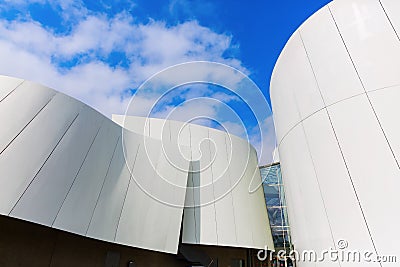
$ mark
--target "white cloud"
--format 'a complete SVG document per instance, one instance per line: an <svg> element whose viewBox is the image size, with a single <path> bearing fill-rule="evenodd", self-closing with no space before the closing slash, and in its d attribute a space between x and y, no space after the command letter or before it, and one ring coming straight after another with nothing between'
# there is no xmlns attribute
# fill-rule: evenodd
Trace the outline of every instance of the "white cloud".
<svg viewBox="0 0 400 267"><path fill-rule="evenodd" d="M234 123L234 122L227 121L221 123L222 127L230 134L232 134L242 138L246 138L247 136L246 130L244 125L238 122Z"/></svg>
<svg viewBox="0 0 400 267"><path fill-rule="evenodd" d="M276 149L276 138L274 125L272 115L271 115L254 128L250 130L249 139L250 142L255 148L258 152L259 161L260 165L264 165L279 161L279 156ZM263 136L259 135L260 130ZM262 153L259 152L262 151Z"/></svg>
<svg viewBox="0 0 400 267"><path fill-rule="evenodd" d="M0 19L0 74L8 75L36 81L72 96L88 104L108 116L114 113L124 114L131 96L130 89L136 88L145 80L159 71L172 65L189 61L201 60L221 62L236 68L248 75L249 71L243 67L240 60L223 58L227 50L238 47L232 41L232 36L215 32L211 29L200 25L197 21L190 21L171 26L161 21L151 21L144 24L138 22L126 13L121 13L111 18L103 14L97 14L88 11L80 1L65 0L61 1L49 1L41 0L19 1L1 3L0 8L4 8L8 5L26 6L31 3L50 3L66 21L70 22L71 29L62 34L28 17L11 21ZM165 116L173 111L172 120L187 120L199 115L218 119L218 103L207 101L201 104L186 103L176 108L172 105L167 106L156 115ZM209 79L224 82L234 89L242 78L234 71L228 73L215 68L195 69L203 75L204 80ZM158 81L165 84L188 80L193 76L192 70L183 70L176 75L161 75ZM134 107L129 107L138 115L148 115L142 113L155 102L155 95L150 95L137 99ZM127 59L127 67L111 66L107 61L108 55L113 52L123 53ZM223 102L237 101L236 97L205 91ZM240 125L224 120L229 129L239 135L243 134ZM73 66L65 67L69 60L76 60ZM152 91L157 91L157 84L153 84ZM183 97L190 97L190 92Z"/></svg>
<svg viewBox="0 0 400 267"><path fill-rule="evenodd" d="M73 96L89 104L108 116L122 111L129 95L125 93L127 89L136 87L151 75L170 65L191 60L212 60L222 62L226 61L221 55L230 47L231 37L224 34L219 34L192 21L169 27L162 22L153 21L147 24L134 23L132 19L125 14L120 14L108 19L105 15L92 15L80 20L67 35L57 35L50 29L33 20L23 21L18 20L12 21L0 20L0 73L12 76L16 76L37 81ZM130 61L127 69L109 66L106 61L100 58L114 51L124 52ZM57 63L72 59L83 55L86 59L69 69L60 67ZM71 4L64 0L63 5L66 10Z"/></svg>
<svg viewBox="0 0 400 267"><path fill-rule="evenodd" d="M187 101L177 106L170 105L165 107L165 109L154 114L156 117L163 118L167 118L172 120L183 121L191 121L195 119L196 123L199 123L199 119L207 124L207 118L217 118L217 113L216 106L212 104L206 99L197 99Z"/></svg>

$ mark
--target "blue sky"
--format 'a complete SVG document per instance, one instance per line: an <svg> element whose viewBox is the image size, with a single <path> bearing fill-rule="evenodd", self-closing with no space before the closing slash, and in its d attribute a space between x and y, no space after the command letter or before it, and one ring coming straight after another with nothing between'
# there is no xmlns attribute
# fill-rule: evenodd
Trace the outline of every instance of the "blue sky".
<svg viewBox="0 0 400 267"><path fill-rule="evenodd" d="M248 75L258 86L269 102L269 82L273 67L283 47L290 36L305 19L329 1L325 0L303 1L288 0L282 1L262 0L237 1L209 0L102 0L98 1L46 0L5 0L0 3L0 74L19 77L39 82L77 98L109 116L113 113L124 113L132 95L143 82L152 75L172 65L189 61L202 60L219 62L233 67ZM192 85L180 88L173 94L169 94L170 99L152 115L161 117L174 108L178 110L174 119L185 120L197 115L212 118L222 123L234 134L245 136L257 147L263 145L263 150L274 150L273 123L267 112L263 121L255 121L251 110L235 98L236 94L216 86ZM242 126L225 112L221 105L211 101L200 102L190 101L191 97L216 98L239 114ZM146 95L135 108L142 111L155 100ZM219 125L210 121L201 123L215 127ZM226 77L228 84L236 77ZM260 137L260 131L265 135Z"/></svg>

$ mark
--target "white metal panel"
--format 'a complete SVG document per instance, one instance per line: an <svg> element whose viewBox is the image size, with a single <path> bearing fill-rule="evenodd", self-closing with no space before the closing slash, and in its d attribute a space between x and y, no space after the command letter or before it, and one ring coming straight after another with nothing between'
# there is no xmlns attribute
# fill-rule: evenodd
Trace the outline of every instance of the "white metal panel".
<svg viewBox="0 0 400 267"><path fill-rule="evenodd" d="M9 110L1 102L0 107L17 118L16 123L8 138L14 138L13 132L23 130L0 156L1 205L6 215L12 209L10 216L47 225L78 234L122 244L171 253L177 253L183 209L188 181L189 159L195 159L192 163L197 172L192 173L191 182L196 189L192 190L193 205L211 202L209 205L198 207L193 211L194 226L188 228L196 244L218 244L218 233L221 233L221 244L231 246L263 247L264 241L252 242L254 234L264 236L267 224L251 221L259 219L259 212L248 210L265 201L261 196L256 204L253 198L247 194L250 181L243 182L240 191L246 192L243 196L231 194L231 202L239 203L244 200L246 204L234 210L222 201L215 206L215 188L218 194L228 190L231 182L241 179L244 169L226 177L227 181L219 178L221 172L225 175L223 167L234 149L230 143L226 148L227 135L204 127L177 122L166 122L170 127L163 131L162 141L147 137L153 130L154 137L160 137L159 125L164 121L157 119L149 119L157 122L145 130L140 130L142 119L129 118L128 123L137 133L121 128L92 109L69 97L26 81L26 93L23 86L8 97L16 96L15 103L26 103L26 107L19 109L17 104L10 105ZM236 229L231 222L234 212L243 218L243 225L248 229L241 234L248 243L234 240ZM250 148L246 141L233 137L242 149L247 153ZM245 168L248 158L236 160L236 168ZM214 143L207 140L199 142L215 134ZM214 188L214 175L221 183ZM257 165L253 149L252 165ZM34 118L24 129L24 122ZM23 102L18 102L18 98L27 97ZM132 170L133 176L129 174L128 165ZM21 161L25 163L24 168L20 168ZM116 121L120 123L121 118L117 116ZM203 166L206 172L199 172ZM23 111L21 116L16 110ZM246 175L247 180L253 177ZM213 171L211 163L215 166Z"/></svg>
<svg viewBox="0 0 400 267"><path fill-rule="evenodd" d="M295 95L296 103L302 120L323 107L323 102L317 85L300 36L296 31L291 38L284 52L285 57L291 58L285 68L285 74L284 78L286 82L283 86L292 88Z"/></svg>
<svg viewBox="0 0 400 267"><path fill-rule="evenodd" d="M305 50L299 34L295 32L291 38L291 42L286 51L286 56L290 57L290 64L286 70L287 74L286 78L288 83L287 86L292 86L295 96L297 106L302 120L324 107L323 101L319 90Z"/></svg>
<svg viewBox="0 0 400 267"><path fill-rule="evenodd" d="M293 129L286 137L283 142L286 147L282 148L290 153L284 156L282 163L284 169L285 185L292 183L296 190L291 190L292 194L292 202L288 205L292 205L297 214L288 214L292 217L295 216L297 224L291 226L291 230L297 232L298 244L296 249L302 250L312 249L319 253L331 247L334 248L334 242L332 239L330 227L327 217L318 182L315 172L313 162L309 152L307 141L302 123ZM320 262L317 266L339 266L339 263Z"/></svg>
<svg viewBox="0 0 400 267"><path fill-rule="evenodd" d="M269 237L271 236L270 228L265 229L265 224L270 225L266 207L265 198L263 189L261 185L261 178L260 171L258 166L257 155L255 149L251 147L250 154L250 160L248 166L248 173L249 174L245 175L247 187L249 202L251 209L249 209L251 213L249 224L251 225L253 241L253 248L261 248L267 246L272 249L274 248L273 240Z"/></svg>
<svg viewBox="0 0 400 267"><path fill-rule="evenodd" d="M117 144L117 139L120 143L120 129L112 121L105 120L86 158L84 163L77 176L54 222L53 227L75 233L85 235L87 230L104 181L109 169L110 164Z"/></svg>
<svg viewBox="0 0 400 267"><path fill-rule="evenodd" d="M200 172L197 170L200 170L200 161L192 161L192 167L193 191L193 201L195 221L195 232L194 232L197 243L200 244L201 242L200 231L202 230L201 221L201 217L200 206L201 202L200 198L201 186L200 182L201 176Z"/></svg>
<svg viewBox="0 0 400 267"><path fill-rule="evenodd" d="M16 203L19 198L45 162L72 123L76 117L81 104L71 98L61 94L57 94L47 106L42 111L29 125L10 145L0 156L0 187L3 191L0 195L0 214L8 214ZM18 109L18 106L12 108Z"/></svg>
<svg viewBox="0 0 400 267"><path fill-rule="evenodd" d="M337 0L329 4L337 24L355 64L367 91L394 85L400 84L400 43L383 10L378 0Z"/></svg>
<svg viewBox="0 0 400 267"><path fill-rule="evenodd" d="M400 2L396 0L381 0L381 2L394 28L398 35L399 33L400 35Z"/></svg>
<svg viewBox="0 0 400 267"><path fill-rule="evenodd" d="M302 195L304 191L303 187L300 181L300 175L297 174L297 169L293 166L297 160L296 155L291 154L292 148L297 145L295 139L289 136L293 133L289 133L287 137L282 142L279 147L279 151L281 163L282 178L285 188L285 194L288 208L287 210L289 219L292 242L297 250L315 248L308 242L313 238L313 234L308 227L306 219L308 214L305 204L303 201Z"/></svg>
<svg viewBox="0 0 400 267"><path fill-rule="evenodd" d="M29 82L24 82L0 103L0 120L1 124L0 131L0 152L6 148L12 141L28 124L41 110L50 100L56 93L54 90Z"/></svg>
<svg viewBox="0 0 400 267"><path fill-rule="evenodd" d="M192 244L198 244L200 239L199 234L200 229L200 225L199 218L200 220L199 211L199 207L196 206L196 203L200 203L198 189L199 183L199 172L194 172L193 170L198 168L199 162L191 162L189 167L188 182L186 192L185 205L183 217L182 242Z"/></svg>
<svg viewBox="0 0 400 267"><path fill-rule="evenodd" d="M176 142L164 141L161 143L162 149L156 164L157 176L155 180L155 186L148 189L149 191L154 192L155 197L165 204L183 208L185 199L186 190L189 166L189 161L184 158L180 153L170 153L173 152L178 152ZM181 151L187 150L183 154L188 154L190 147L181 146Z"/></svg>
<svg viewBox="0 0 400 267"><path fill-rule="evenodd" d="M279 143L288 131L298 123L301 119L297 106L297 102L295 96L293 88L288 79L288 75L290 75L290 71L286 70L292 65L291 58L286 55L291 53L290 45L295 37L292 36L283 50L275 66L271 79L271 88L270 92L272 103L275 129L277 137L277 142Z"/></svg>
<svg viewBox="0 0 400 267"><path fill-rule="evenodd" d="M314 70L318 84L326 105L329 105L341 100L365 92L355 70L332 17L327 6L320 10L305 22L299 29L307 52ZM299 87L305 86L301 83Z"/></svg>
<svg viewBox="0 0 400 267"><path fill-rule="evenodd" d="M156 200L167 205L175 206L183 208L187 181L187 176L189 161L185 160L179 155L169 153L168 151L175 150L177 144L168 141L164 142L156 141L155 143L155 139L146 138L144 144L145 150L146 156L148 161L149 167L155 174L151 174L151 179L145 175L139 175L136 180L143 190ZM158 153L152 152L154 143L160 146L154 151ZM181 197L177 198L172 192L176 193ZM182 170L179 166L182 166Z"/></svg>
<svg viewBox="0 0 400 267"><path fill-rule="evenodd" d="M279 143L286 133L301 120L309 116L324 107L323 101L316 82L299 33L295 32L291 37L281 54L276 65L272 78L271 85L271 99L273 99L273 108L276 128ZM286 113L280 113L283 108Z"/></svg>
<svg viewBox="0 0 400 267"><path fill-rule="evenodd" d="M183 212L182 235L182 243L197 244L199 239L198 235L196 232L196 221L194 203L195 203L194 196L193 172L192 171L192 162L189 167L188 181L187 186L185 200L185 207Z"/></svg>
<svg viewBox="0 0 400 267"><path fill-rule="evenodd" d="M166 231L167 231L166 222L168 215L167 211L169 208L163 203L161 203L155 187L159 180L157 176L156 170L160 153L160 143L149 139L145 141L144 150L140 149L139 150L133 174L135 181L140 188L140 193L137 194L138 196L143 195L139 200L135 195L136 204L141 205L140 209L143 209L142 216L136 217L135 221L132 225L139 237L141 244L144 248L151 247L158 247L159 250L164 250L165 239ZM124 208L121 219L121 223L125 212L131 212L133 211ZM144 165L143 168L136 168L139 164ZM164 219L161 223L158 216ZM145 164L144 161L148 161Z"/></svg>
<svg viewBox="0 0 400 267"><path fill-rule="evenodd" d="M172 196L171 203L175 204L175 208L171 209L173 214L169 213L169 224L167 232L166 244L165 245L167 248L174 247L177 249L177 245L179 242L181 230L182 220L187 189L186 185L188 184L188 174L189 166L190 162L182 158L179 153L176 157L172 158L172 163L177 163L176 165L171 165L169 161L168 164L163 164L167 166L160 173L167 177L168 181L173 182L173 187L169 189L168 195ZM185 154L190 154L190 147L182 147ZM168 150L168 146L176 146L176 143L172 142L166 145ZM160 160L163 159L165 162L165 158L161 157ZM183 166L183 170L178 166ZM162 166L159 163L158 167Z"/></svg>
<svg viewBox="0 0 400 267"><path fill-rule="evenodd" d="M0 102L6 98L16 87L20 85L23 81L22 79L14 78L0 75Z"/></svg>
<svg viewBox="0 0 400 267"><path fill-rule="evenodd" d="M365 94L339 103L329 108L335 130L353 181L373 239L375 243L378 253L388 255L397 254L397 241L400 238L399 231L388 231L388 229L396 229L397 223L400 219L400 215L393 211L393 203L398 203L400 199L398 192L400 185L400 172L398 167L371 107Z"/></svg>
<svg viewBox="0 0 400 267"><path fill-rule="evenodd" d="M118 142L116 150L109 171L107 175L95 209L88 229L87 236L96 238L112 242L115 238L117 228L127 190L131 177L130 169L132 169L133 165L127 167L123 151L122 142ZM139 141L125 136L134 142L129 142L131 151L133 152L138 149Z"/></svg>
<svg viewBox="0 0 400 267"><path fill-rule="evenodd" d="M238 244L245 247L252 247L253 241L253 233L251 221L250 203L248 190L249 182L245 176L250 157L250 148L249 144L234 136L230 136L231 141L230 144L231 148L227 147L229 152L230 148L232 152L232 159L228 169L231 179L231 183L235 186L232 191L235 219L237 239Z"/></svg>
<svg viewBox="0 0 400 267"><path fill-rule="evenodd" d="M398 103L400 96L400 86L370 92L369 95L378 118L383 129L390 144L397 161L400 161L400 128L398 122L399 121L398 116L400 109ZM398 193L395 193L396 189L394 186L398 186L399 174L391 177L386 176L384 171L380 169L385 167L379 162L375 162L375 167L381 171L381 174L375 183L383 184L378 188L383 191L385 185L387 189L382 202L387 206L386 211L395 207L396 207L400 197ZM390 235L386 235L385 238L392 238L383 247L379 246L381 253L394 253L400 257L400 254L394 249L392 240L400 238L400 234L399 231L395 231ZM392 211L392 214L385 214L385 223L380 225L379 233L385 229L394 225L399 218L398 214ZM390 225L386 224L386 220L391 220ZM383 243L383 240L381 240L378 244ZM391 196L386 196L389 194L395 194ZM395 201L393 202L385 202L387 201Z"/></svg>
<svg viewBox="0 0 400 267"><path fill-rule="evenodd" d="M177 208L169 206L159 202L150 194L143 191L139 186L152 185L156 176L156 172L152 163L156 159L160 157L160 142L148 139L147 141L147 152L143 143L139 148L136 161L133 170L133 180L130 184L118 227L116 238L116 242L123 244L132 245L143 248L150 248L153 250L176 253L177 249L177 243L167 247L167 238L170 230L179 238L179 229L176 233L175 225L170 225L167 221L171 216L175 216Z"/></svg>
<svg viewBox="0 0 400 267"><path fill-rule="evenodd" d="M161 119L130 116L112 114L112 120L122 127L139 134L145 135L159 140L166 138L170 140L170 136L169 121Z"/></svg>
<svg viewBox="0 0 400 267"><path fill-rule="evenodd" d="M398 122L399 121L400 107L399 103L400 97L400 86L393 87L375 91L368 93L371 101L381 125L390 143L397 160L398 162L400 159L400 128Z"/></svg>
<svg viewBox="0 0 400 267"><path fill-rule="evenodd" d="M212 168L214 193L216 201L215 204L215 209L217 225L218 245L228 245L237 244L236 227L235 218L232 195L233 186L231 183L228 168L230 161L227 151L225 136L226 138L226 133L221 131L209 130L209 136L212 141L210 144L210 150L211 154L214 158L211 168Z"/></svg>
<svg viewBox="0 0 400 267"><path fill-rule="evenodd" d="M149 136L155 139L160 140L170 141L171 139L170 134L169 121L161 119L154 118L150 118L152 119L149 119L149 128L150 128L149 132Z"/></svg>
<svg viewBox="0 0 400 267"><path fill-rule="evenodd" d="M172 148L179 150L174 152L181 156L188 161L193 160L192 155L193 151L191 149L187 152L187 148L191 148L191 140L190 131L191 133L190 127L193 126L187 123L175 121L169 121L170 135L170 142L177 145L176 146ZM181 169L185 169L184 165L180 166L178 163L177 167ZM180 160L177 162L185 162L185 160Z"/></svg>
<svg viewBox="0 0 400 267"><path fill-rule="evenodd" d="M174 166L170 164L177 161L174 159L167 159L163 153L159 154L156 169L157 172L155 176L149 184L148 193L156 200L150 202L150 206L146 215L143 219L146 226L143 232L144 237L149 246L153 247L159 244L164 244L164 248L171 252L176 252L178 249L181 223L186 190L187 178L187 170L185 173L180 171ZM160 232L165 234L154 234L154 229ZM163 146L167 146L172 145L167 143L163 143ZM186 170L189 168L186 165Z"/></svg>
<svg viewBox="0 0 400 267"><path fill-rule="evenodd" d="M146 182L144 190L160 201L172 202L176 205L183 202L180 186L174 188L175 193L168 195L169 190L164 190L170 187L171 178L179 176L170 174L174 172L174 168L179 170L178 174L186 169L186 175L181 174L181 180L186 182L188 169L188 159L192 159L191 170L186 191L182 241L186 243L199 244L218 244L234 246L239 246L243 243L238 243L234 239L236 228L232 222L234 210L226 210L226 198L232 197L231 193L223 199L214 203L214 199L219 199L225 192L229 191L229 187L240 179L240 175L232 181L223 179L214 181L213 185L214 176L218 178L223 173L222 162L227 161L226 156L231 157L231 149L229 155L220 156L214 153L215 148L223 147L227 150L224 138L230 141L230 136L223 132L211 130L205 127L176 121L168 121L162 132L163 120L151 118L149 122L149 134L158 139L162 139L162 153L166 153L168 160L175 167L167 165L165 159L160 161L165 163L160 172L157 167L158 175L155 179L159 187L154 187ZM249 220L245 222L249 229L257 229L262 245L255 245L251 242L246 243L246 246L263 248L268 234L266 230L265 217L268 221L264 205L249 202L247 206L262 207L261 213L253 212L263 218L260 224L253 215L245 216ZM126 125L134 125L136 117L125 117ZM151 159L152 166L158 166L160 159ZM254 200L264 202L259 190L258 195ZM176 237L173 233L166 239L175 242ZM191 145L191 151L185 153L186 145ZM209 134L213 142L207 141ZM250 180L246 184L246 191L249 186ZM241 142L246 144L245 140L237 139ZM243 210L238 210L239 214L243 214ZM179 197L173 201L172 196ZM247 198L251 198L247 191ZM245 213L249 213L246 207ZM214 171L211 167L216 166ZM216 134L217 138L211 136ZM168 123L170 131L168 133ZM254 162L256 167L256 157Z"/></svg>
<svg viewBox="0 0 400 267"><path fill-rule="evenodd" d="M52 225L57 214L79 170L100 127L100 124L105 118L89 107L85 107L80 113L75 122L66 134L31 184L27 189L9 216L16 217L46 225Z"/></svg>
<svg viewBox="0 0 400 267"><path fill-rule="evenodd" d="M112 116L112 120L119 125L124 128L141 135L149 136L150 132L150 126L149 119L144 117L136 117L121 115L117 115L113 114Z"/></svg>
<svg viewBox="0 0 400 267"><path fill-rule="evenodd" d="M187 123L175 121L170 121L171 141L171 142L175 142L178 144L190 147L191 146L190 135L190 129L191 125Z"/></svg>
<svg viewBox="0 0 400 267"><path fill-rule="evenodd" d="M195 210L196 214L196 219L200 224L195 226L201 228L197 230L200 234L199 239L200 244L218 245L217 226L215 204L215 196L213 182L213 178L212 167L211 169L213 155L211 155L211 146L214 145L210 143L208 129L203 127L197 127L190 125L191 148L193 161L199 161L199 169L193 171L199 171L199 188L197 191L200 196L194 199L199 199L199 203L194 204L198 206Z"/></svg>
<svg viewBox="0 0 400 267"><path fill-rule="evenodd" d="M344 161L332 128L330 122L327 112L323 110L312 116L303 122L304 127L310 150L311 156L313 160L323 199L332 232L336 246L338 241L342 239L348 241L348 250L369 251L374 251L373 245L361 210L350 178ZM350 262L350 266L364 266L366 262ZM345 262L340 266L347 266ZM380 266L377 262L374 266ZM311 233L313 228L309 228Z"/></svg>
<svg viewBox="0 0 400 267"><path fill-rule="evenodd" d="M131 244L135 246L143 247L142 240L143 219L146 213L146 209L143 208L145 202L148 206L148 202L153 200L141 190L138 185L136 180L138 175L142 175L147 171L150 179L152 180L154 171L148 161L143 144L142 143L139 147L138 153L136 157L136 161L132 170L132 180L129 186L117 230L115 241L121 244Z"/></svg>
<svg viewBox="0 0 400 267"><path fill-rule="evenodd" d="M400 239L396 224L400 218L393 205L400 201L396 190L400 185L398 164L393 156L399 157L399 129L396 116L399 112L396 102L400 97L398 86L400 82L400 43L395 31L399 32L399 1L385 0L336 0L329 4L333 17L326 7L311 18L301 27L300 32L323 96L327 104L334 104L328 108L339 143L337 142L325 111L319 111L303 121L309 147L318 180L313 181L309 160L305 152L307 148L304 134L297 125L290 133L279 130L293 121L294 107L288 103L293 103L293 97L288 93L292 87L284 81L292 71L291 62L296 62L296 54L290 54L293 37L289 41L278 61L271 83L271 96L277 128L278 140L287 134L280 145L279 150L283 177L287 198L291 232L296 250L308 249L319 250L334 244L320 242L317 238L329 240L330 230L335 239L346 239L349 243L349 249L366 250L374 252L370 234L378 252L382 255L397 255L395 242ZM316 200L318 181L329 222L316 224L322 215L318 206L322 199ZM365 94L357 81L357 76L350 60L352 60L374 106L379 123ZM297 85L300 94L309 88L308 82L298 80ZM307 105L307 100L297 98L301 114L301 105ZM355 265L355 263L341 263L342 266ZM358 94L362 94L341 102L339 101ZM385 87L392 87L384 90L372 91ZM343 151L343 161L339 145ZM386 139L381 127L385 130Z"/></svg>
<svg viewBox="0 0 400 267"><path fill-rule="evenodd" d="M188 124L184 125L182 122L166 121L165 124L160 122L163 120L157 119L151 119L151 123L153 131L153 133L155 128L154 125L159 125L160 131L162 127L162 132L159 132L161 140L162 151L165 155L170 164L177 170L185 174L185 184L182 186L186 187L186 181L188 173L189 167L189 163L191 159L190 138L190 130ZM178 182L181 184L182 181Z"/></svg>

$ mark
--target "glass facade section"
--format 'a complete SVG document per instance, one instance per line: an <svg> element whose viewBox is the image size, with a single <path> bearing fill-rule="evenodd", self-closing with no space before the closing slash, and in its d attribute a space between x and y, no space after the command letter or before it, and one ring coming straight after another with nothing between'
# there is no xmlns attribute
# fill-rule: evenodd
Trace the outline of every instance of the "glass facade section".
<svg viewBox="0 0 400 267"><path fill-rule="evenodd" d="M263 181L263 188L267 206L267 210L274 242L275 249L278 250L283 249L291 251L290 228L288 220L286 203L283 183L282 182L282 178L281 171L279 162L274 164L260 167L261 176Z"/></svg>

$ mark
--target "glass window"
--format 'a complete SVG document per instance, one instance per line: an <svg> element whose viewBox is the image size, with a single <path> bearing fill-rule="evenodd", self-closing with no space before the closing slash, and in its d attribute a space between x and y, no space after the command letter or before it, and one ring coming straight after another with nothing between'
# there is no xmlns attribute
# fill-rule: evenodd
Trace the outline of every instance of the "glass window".
<svg viewBox="0 0 400 267"><path fill-rule="evenodd" d="M284 190L282 179L281 171L279 163L268 166L260 167L260 171L263 183L264 194L267 206L267 210L269 218L271 230L273 236L274 244L276 248L282 248L289 249L291 248L290 239L290 229L288 221Z"/></svg>

